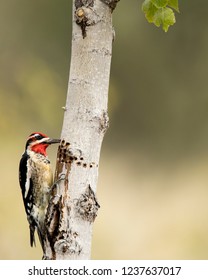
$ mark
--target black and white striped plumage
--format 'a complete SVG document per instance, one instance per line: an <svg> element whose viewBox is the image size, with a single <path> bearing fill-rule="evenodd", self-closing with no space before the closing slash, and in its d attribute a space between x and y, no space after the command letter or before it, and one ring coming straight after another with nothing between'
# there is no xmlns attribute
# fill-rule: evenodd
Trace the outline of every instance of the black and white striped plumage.
<svg viewBox="0 0 208 280"><path fill-rule="evenodd" d="M52 139L48 138L45 134L39 133L32 133L29 137L26 143L25 151L20 161L19 168L19 179L24 205L28 220L30 229L30 243L32 247L35 242L34 234L36 229L37 230L41 245L43 246L43 241L45 229L44 223L51 187L53 183L53 176L51 168L50 162L46 154L46 150L49 145L54 143L58 143L61 141L57 139Z"/></svg>

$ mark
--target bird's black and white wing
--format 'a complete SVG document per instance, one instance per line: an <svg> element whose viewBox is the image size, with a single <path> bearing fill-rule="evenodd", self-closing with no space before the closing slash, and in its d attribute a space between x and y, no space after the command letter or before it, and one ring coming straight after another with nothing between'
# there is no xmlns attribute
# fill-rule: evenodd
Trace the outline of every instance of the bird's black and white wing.
<svg viewBox="0 0 208 280"><path fill-rule="evenodd" d="M35 246L35 241L34 234L36 226L36 223L31 214L33 205L33 183L31 178L31 174L29 174L28 166L29 158L28 154L25 152L22 156L19 166L19 181L22 193L22 196L26 213L30 228L30 244L32 247L34 243Z"/></svg>

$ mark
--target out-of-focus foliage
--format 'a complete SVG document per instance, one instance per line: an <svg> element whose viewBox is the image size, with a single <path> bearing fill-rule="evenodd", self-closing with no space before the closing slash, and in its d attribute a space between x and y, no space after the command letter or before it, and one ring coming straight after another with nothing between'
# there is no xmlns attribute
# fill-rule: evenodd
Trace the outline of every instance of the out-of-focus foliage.
<svg viewBox="0 0 208 280"><path fill-rule="evenodd" d="M179 12L178 4L178 0L145 0L143 4L142 5L142 9L148 21L148 22L153 23L159 28L161 24L162 26L164 31L167 32L170 26L174 24L176 22L175 15L173 9L174 9Z"/></svg>
<svg viewBox="0 0 208 280"><path fill-rule="evenodd" d="M208 21L207 14L208 2L201 0L180 1L180 14L177 18L177 23L166 33L147 23L138 5L138 0L119 2L113 14L116 37L113 46L112 68L109 99L110 127L105 137L102 150L98 192L98 199L101 206L95 224L93 238L93 258L118 259L202 259L208 257L208 208L207 204L208 190L208 154L207 150L208 136L208 85L207 81L208 57ZM61 107L65 105L69 69L71 37L71 1L41 0L2 1L0 12L0 117L1 143L0 232L0 259L14 259L41 258L40 245L35 249L29 248L29 232L18 182L18 163L24 148L26 137L33 131L41 131L53 137L59 137L62 125L63 111ZM48 153L54 164L55 147L50 147Z"/></svg>

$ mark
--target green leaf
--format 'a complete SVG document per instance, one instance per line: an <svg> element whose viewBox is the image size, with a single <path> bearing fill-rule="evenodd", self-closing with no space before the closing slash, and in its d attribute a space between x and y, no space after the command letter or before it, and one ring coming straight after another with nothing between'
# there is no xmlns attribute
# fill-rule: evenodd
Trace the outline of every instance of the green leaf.
<svg viewBox="0 0 208 280"><path fill-rule="evenodd" d="M174 9L178 12L179 12L178 0L169 0L168 2L168 6Z"/></svg>
<svg viewBox="0 0 208 280"><path fill-rule="evenodd" d="M152 4L158 8L158 9L161 8L166 7L168 3L168 0L151 0Z"/></svg>
<svg viewBox="0 0 208 280"><path fill-rule="evenodd" d="M152 4L151 0L145 0L143 4L142 5L142 11L144 12L145 16L148 21L148 22L152 23L154 20L153 21L154 16L158 9L155 7L156 6Z"/></svg>
<svg viewBox="0 0 208 280"><path fill-rule="evenodd" d="M158 9L156 13L154 15L153 21L155 25L159 27L161 24L163 27L163 29L166 33L168 30L169 26L174 24L176 20L175 21L175 16L173 10L170 8L166 7L164 8Z"/></svg>
<svg viewBox="0 0 208 280"><path fill-rule="evenodd" d="M167 32L170 26L174 24L176 22L175 17L175 15L173 9L177 11L179 11L178 4L178 0L145 0L142 6L142 9L148 22L153 23L158 27L161 26L165 32Z"/></svg>

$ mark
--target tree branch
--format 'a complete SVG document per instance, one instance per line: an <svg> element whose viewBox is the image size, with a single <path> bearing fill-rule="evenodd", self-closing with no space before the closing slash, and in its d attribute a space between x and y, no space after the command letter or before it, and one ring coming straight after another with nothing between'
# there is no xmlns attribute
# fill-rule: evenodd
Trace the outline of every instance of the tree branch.
<svg viewBox="0 0 208 280"><path fill-rule="evenodd" d="M46 222L46 240L44 246L44 259L89 259L91 251L92 225L97 215L98 208L100 207L96 197L96 191L101 144L109 123L107 110L109 82L113 35L111 10L101 0L74 0L73 18L72 47L69 81L66 105L64 108L64 119L61 137L62 141L58 150L55 177L55 182L47 212Z"/></svg>

